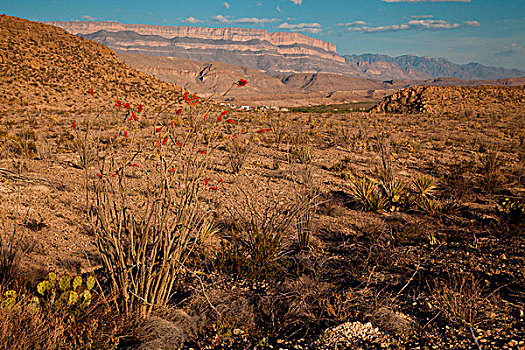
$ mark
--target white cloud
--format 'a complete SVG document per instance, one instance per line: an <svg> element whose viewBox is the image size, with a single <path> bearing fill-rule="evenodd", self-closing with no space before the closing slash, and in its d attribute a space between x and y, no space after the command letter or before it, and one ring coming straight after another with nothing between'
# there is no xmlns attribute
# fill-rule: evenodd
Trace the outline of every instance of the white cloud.
<svg viewBox="0 0 525 350"><path fill-rule="evenodd" d="M286 22L284 22L277 27L280 29L296 29L315 28L321 28L322 26L318 23L306 23L290 24Z"/></svg>
<svg viewBox="0 0 525 350"><path fill-rule="evenodd" d="M409 3L424 2L460 2L469 3L472 1L470 0L382 0L383 2L388 3L400 3L405 2Z"/></svg>
<svg viewBox="0 0 525 350"><path fill-rule="evenodd" d="M194 17L189 17L185 19L184 18L183 22L188 23L194 24L199 23L200 23L203 21Z"/></svg>
<svg viewBox="0 0 525 350"><path fill-rule="evenodd" d="M345 26L349 27L354 26L362 26L367 24L367 22L363 21L352 21L354 22L343 23L339 23L338 26Z"/></svg>
<svg viewBox="0 0 525 350"><path fill-rule="evenodd" d="M290 0L293 4L297 5L301 5L302 4L302 0Z"/></svg>
<svg viewBox="0 0 525 350"><path fill-rule="evenodd" d="M463 23L466 25L464 26L470 26L475 27L480 26L480 23L477 21L467 21Z"/></svg>
<svg viewBox="0 0 525 350"><path fill-rule="evenodd" d="M323 31L321 24L317 23L302 23L292 24L285 22L278 26L278 29L287 29L294 32L303 32L315 34L319 33Z"/></svg>
<svg viewBox="0 0 525 350"><path fill-rule="evenodd" d="M300 29L293 29L290 31L297 32L305 32L315 34L322 32L322 29L320 28L302 28Z"/></svg>
<svg viewBox="0 0 525 350"><path fill-rule="evenodd" d="M414 15L409 18L418 19L423 19L434 18L434 16L432 15Z"/></svg>
<svg viewBox="0 0 525 350"><path fill-rule="evenodd" d="M85 20L90 20L92 21L96 19L96 18L93 17L88 15L83 15L85 16L80 17Z"/></svg>
<svg viewBox="0 0 525 350"><path fill-rule="evenodd" d="M494 54L498 56L507 57L517 55L524 55L525 53L525 47L523 47L516 43L512 43L508 46L504 47L502 51L496 53Z"/></svg>
<svg viewBox="0 0 525 350"><path fill-rule="evenodd" d="M432 30L453 29L457 29L463 27L467 27L478 26L481 24L477 21L467 21L462 25L458 23L453 23L446 21L442 20L428 19L415 19L402 24L385 26L371 27L366 26L354 27L350 27L345 29L345 31L350 32L376 33L379 32L388 32L406 30Z"/></svg>
<svg viewBox="0 0 525 350"><path fill-rule="evenodd" d="M228 2L224 2L222 6L226 9L229 10L230 8L230 4Z"/></svg>
<svg viewBox="0 0 525 350"><path fill-rule="evenodd" d="M212 16L212 20L217 22L229 24L237 23L254 24L260 24L271 23L281 21L281 19L271 18L272 19L264 18L256 18L254 17L246 18L230 19L222 15L215 15L217 16Z"/></svg>

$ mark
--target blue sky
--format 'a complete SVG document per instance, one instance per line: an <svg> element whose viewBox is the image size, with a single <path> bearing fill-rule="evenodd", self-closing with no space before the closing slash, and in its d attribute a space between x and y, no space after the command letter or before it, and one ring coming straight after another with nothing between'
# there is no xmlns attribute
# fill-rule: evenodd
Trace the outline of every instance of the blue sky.
<svg viewBox="0 0 525 350"><path fill-rule="evenodd" d="M185 25L213 27L238 27L264 29L270 31L295 31L335 43L339 54L381 53L395 56L410 53L421 56L446 57L457 63L479 62L485 64L525 70L525 0L295 0L201 0L197 1L157 0L144 1L132 0L103 1L99 0L0 0L0 13L41 21L68 20L107 20L125 23L168 25L180 26Z"/></svg>

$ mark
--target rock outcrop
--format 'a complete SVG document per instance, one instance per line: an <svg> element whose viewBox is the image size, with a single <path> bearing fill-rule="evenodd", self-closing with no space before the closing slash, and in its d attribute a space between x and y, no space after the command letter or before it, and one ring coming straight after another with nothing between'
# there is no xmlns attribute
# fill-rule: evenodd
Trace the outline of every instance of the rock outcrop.
<svg viewBox="0 0 525 350"><path fill-rule="evenodd" d="M525 86L486 86L464 87L438 86L419 86L403 90L385 98L382 102L372 109L372 112L381 113L418 113L441 114L447 113L462 115L525 114Z"/></svg>

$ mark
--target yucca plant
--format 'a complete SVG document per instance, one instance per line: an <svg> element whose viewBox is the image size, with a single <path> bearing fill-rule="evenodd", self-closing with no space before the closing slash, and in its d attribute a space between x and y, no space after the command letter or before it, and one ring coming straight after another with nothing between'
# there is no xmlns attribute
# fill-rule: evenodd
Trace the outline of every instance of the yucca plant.
<svg viewBox="0 0 525 350"><path fill-rule="evenodd" d="M414 191L417 196L423 196L432 197L437 187L436 188L435 182L432 178L423 176L422 177L418 177L412 182L414 187Z"/></svg>
<svg viewBox="0 0 525 350"><path fill-rule="evenodd" d="M379 191L377 183L365 177L354 181L352 181L352 191L351 195L361 208L366 211L376 211L381 210L385 207L386 201Z"/></svg>
<svg viewBox="0 0 525 350"><path fill-rule="evenodd" d="M405 207L408 202L408 192L404 183L396 179L386 184L382 185L383 194L385 198L385 201L389 208L388 209L393 212L398 211Z"/></svg>
<svg viewBox="0 0 525 350"><path fill-rule="evenodd" d="M439 201L435 200L435 199L424 196L420 196L416 201L416 205L419 211L431 216L438 216L442 211L442 207Z"/></svg>

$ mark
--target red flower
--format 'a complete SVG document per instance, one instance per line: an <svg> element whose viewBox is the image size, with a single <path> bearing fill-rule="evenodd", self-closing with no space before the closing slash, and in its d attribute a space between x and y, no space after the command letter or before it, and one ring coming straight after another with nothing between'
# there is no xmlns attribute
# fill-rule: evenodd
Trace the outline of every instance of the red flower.
<svg viewBox="0 0 525 350"><path fill-rule="evenodd" d="M168 139L168 137L165 137L163 141L162 140L162 145L165 145L167 143Z"/></svg>
<svg viewBox="0 0 525 350"><path fill-rule="evenodd" d="M218 189L218 188L214 186L210 186L209 189L215 191L219 190Z"/></svg>
<svg viewBox="0 0 525 350"><path fill-rule="evenodd" d="M77 127L76 121L74 121L72 125L72 126L75 130Z"/></svg>
<svg viewBox="0 0 525 350"><path fill-rule="evenodd" d="M231 119L227 119L226 122L230 124L237 124L237 121L230 118Z"/></svg>
<svg viewBox="0 0 525 350"><path fill-rule="evenodd" d="M181 114L183 110L182 109L178 109L176 112L177 115L180 115Z"/></svg>
<svg viewBox="0 0 525 350"><path fill-rule="evenodd" d="M206 178L205 180L205 184L208 185L209 181L209 178Z"/></svg>
<svg viewBox="0 0 525 350"><path fill-rule="evenodd" d="M117 99L116 101L116 105L115 103L114 108L118 108L118 107L122 106L122 102L121 101Z"/></svg>
<svg viewBox="0 0 525 350"><path fill-rule="evenodd" d="M265 128L267 129L261 129L257 132L260 134L264 134L262 133L268 132L272 129L268 128Z"/></svg>
<svg viewBox="0 0 525 350"><path fill-rule="evenodd" d="M244 79L239 79L238 83L237 81L237 86L239 87L243 87L247 85L248 81Z"/></svg>
<svg viewBox="0 0 525 350"><path fill-rule="evenodd" d="M246 133L246 129L244 129L241 131L241 135L242 134Z"/></svg>
<svg viewBox="0 0 525 350"><path fill-rule="evenodd" d="M219 116L217 121L220 122L222 121L222 117L228 113L228 111L223 111Z"/></svg>
<svg viewBox="0 0 525 350"><path fill-rule="evenodd" d="M102 178L102 174L101 173L97 173L97 176L100 178Z"/></svg>
<svg viewBox="0 0 525 350"><path fill-rule="evenodd" d="M199 100L195 92L191 98L188 97L188 92L186 91L183 96L185 100L188 105L193 106L197 104Z"/></svg>
<svg viewBox="0 0 525 350"><path fill-rule="evenodd" d="M123 106L127 109L131 108L130 107L129 103L125 103Z"/></svg>
<svg viewBox="0 0 525 350"><path fill-rule="evenodd" d="M128 138L128 132L126 131L124 131L124 134L125 138Z"/></svg>
<svg viewBox="0 0 525 350"><path fill-rule="evenodd" d="M182 146L182 145L178 140L176 143L179 148L183 147Z"/></svg>
<svg viewBox="0 0 525 350"><path fill-rule="evenodd" d="M233 138L236 138L237 137L237 133L234 133L233 136Z"/></svg>
<svg viewBox="0 0 525 350"><path fill-rule="evenodd" d="M204 121L206 121L206 120L208 113L205 113L204 117Z"/></svg>
<svg viewBox="0 0 525 350"><path fill-rule="evenodd" d="M223 180L221 177L218 181L218 184L220 184Z"/></svg>
<svg viewBox="0 0 525 350"><path fill-rule="evenodd" d="M116 177L117 175L116 171L115 173L112 174L112 177Z"/></svg>
<svg viewBox="0 0 525 350"><path fill-rule="evenodd" d="M128 166L133 167L137 167L138 169L139 165L134 163L130 163L129 165L128 163Z"/></svg>
<svg viewBox="0 0 525 350"><path fill-rule="evenodd" d="M171 123L171 127L174 128L174 122L172 119Z"/></svg>
<svg viewBox="0 0 525 350"><path fill-rule="evenodd" d="M93 88L90 89L90 93L93 97L95 93L94 92Z"/></svg>
<svg viewBox="0 0 525 350"><path fill-rule="evenodd" d="M203 150L199 149L198 152L200 154L206 154L207 150Z"/></svg>
<svg viewBox="0 0 525 350"><path fill-rule="evenodd" d="M143 109L143 105L138 105L138 112L141 113Z"/></svg>
<svg viewBox="0 0 525 350"><path fill-rule="evenodd" d="M157 133L161 132L162 127L157 127L155 130L156 134Z"/></svg>
<svg viewBox="0 0 525 350"><path fill-rule="evenodd" d="M170 173L174 173L175 169L173 167L170 169L169 170Z"/></svg>

